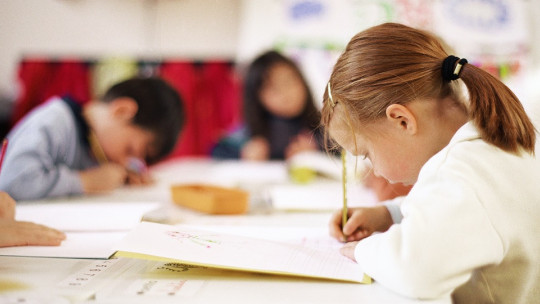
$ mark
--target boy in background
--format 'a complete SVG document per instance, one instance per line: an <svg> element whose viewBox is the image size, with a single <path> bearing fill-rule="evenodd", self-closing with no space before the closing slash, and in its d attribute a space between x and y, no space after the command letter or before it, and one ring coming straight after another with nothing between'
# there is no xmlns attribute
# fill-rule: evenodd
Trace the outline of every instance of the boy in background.
<svg viewBox="0 0 540 304"><path fill-rule="evenodd" d="M181 98L177 92L163 80L158 78L134 78L119 83L111 87L100 100L94 100L82 106L67 97L54 97L28 114L8 135L9 143L0 177L0 190L6 191L16 200L31 200L49 197L102 193L110 191L123 185L127 182L136 184L148 182L148 177L140 172L136 174L130 173L129 167L133 167L133 162L153 164L162 159L174 148L184 120L184 112Z"/></svg>

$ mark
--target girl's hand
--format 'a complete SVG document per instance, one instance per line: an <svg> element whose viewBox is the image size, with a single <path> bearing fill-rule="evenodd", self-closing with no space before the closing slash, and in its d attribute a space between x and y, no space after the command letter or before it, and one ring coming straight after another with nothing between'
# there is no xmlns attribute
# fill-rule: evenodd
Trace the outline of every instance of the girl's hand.
<svg viewBox="0 0 540 304"><path fill-rule="evenodd" d="M241 154L241 158L244 160L259 161L268 160L270 157L270 146L268 142L265 138L261 137L255 137L250 140L242 147Z"/></svg>
<svg viewBox="0 0 540 304"><path fill-rule="evenodd" d="M358 241L369 236L376 231L382 232L387 230L393 223L390 214L385 206L378 206L376 207L370 207L352 208L348 210L348 219L346 225L342 228L342 217L341 210L336 212L332 215L331 220L329 225L330 235L342 242Z"/></svg>
<svg viewBox="0 0 540 304"><path fill-rule="evenodd" d="M120 187L125 184L127 177L127 170L124 166L114 163L107 163L91 169L79 172L80 175L84 193L91 194L108 192Z"/></svg>
<svg viewBox="0 0 540 304"><path fill-rule="evenodd" d="M346 244L340 249L340 253L345 256L356 262L354 254L355 248L358 243L358 241L354 241L356 242L350 242Z"/></svg>
<svg viewBox="0 0 540 304"><path fill-rule="evenodd" d="M285 150L285 158L288 159L300 152L307 151L313 151L319 149L314 139L308 134L303 134L303 133L296 136L289 144Z"/></svg>

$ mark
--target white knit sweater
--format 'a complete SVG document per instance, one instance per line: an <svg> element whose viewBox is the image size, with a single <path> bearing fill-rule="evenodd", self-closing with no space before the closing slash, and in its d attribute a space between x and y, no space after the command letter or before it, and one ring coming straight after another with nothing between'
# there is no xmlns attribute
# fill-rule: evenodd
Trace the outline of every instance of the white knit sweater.
<svg viewBox="0 0 540 304"><path fill-rule="evenodd" d="M360 242L355 249L355 258L367 274L386 287L404 295L417 298L434 298L451 294L455 303L534 303L540 300L540 161L526 153L519 157L501 150L481 140L474 126L468 122L454 136L448 146L430 159L422 168L417 182L401 206L403 220L384 233L374 235Z"/></svg>

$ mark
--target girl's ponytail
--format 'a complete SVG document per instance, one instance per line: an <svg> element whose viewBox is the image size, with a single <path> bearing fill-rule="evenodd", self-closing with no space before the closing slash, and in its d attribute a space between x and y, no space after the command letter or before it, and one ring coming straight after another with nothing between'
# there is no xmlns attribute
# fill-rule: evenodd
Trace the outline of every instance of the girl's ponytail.
<svg viewBox="0 0 540 304"><path fill-rule="evenodd" d="M530 154L534 154L536 136L534 127L520 102L513 92L504 84L486 71L472 65L467 65L462 68L459 76L466 86L469 94L469 115L471 120L478 128L484 140L506 151L518 154L522 148Z"/></svg>

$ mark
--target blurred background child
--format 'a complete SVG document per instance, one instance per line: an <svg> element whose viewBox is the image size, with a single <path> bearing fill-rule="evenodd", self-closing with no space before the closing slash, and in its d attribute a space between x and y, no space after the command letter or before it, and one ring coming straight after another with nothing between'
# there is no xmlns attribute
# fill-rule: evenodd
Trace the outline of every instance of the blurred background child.
<svg viewBox="0 0 540 304"><path fill-rule="evenodd" d="M107 192L123 185L126 181L134 184L145 183L149 181L143 170L144 164L153 164L163 158L174 148L184 120L182 100L177 92L170 85L160 78L132 78L112 86L100 100L95 100L81 106L68 97L55 97L32 111L8 133L9 143L0 177L0 190L6 191L16 200L30 200L42 198Z"/></svg>
<svg viewBox="0 0 540 304"><path fill-rule="evenodd" d="M211 155L217 158L240 158L246 160L286 159L301 151L320 149L318 132L316 130L319 123L319 114L316 108L308 85L297 65L290 59L275 51L269 51L260 55L249 65L244 81L244 125L220 140L213 150Z"/></svg>

